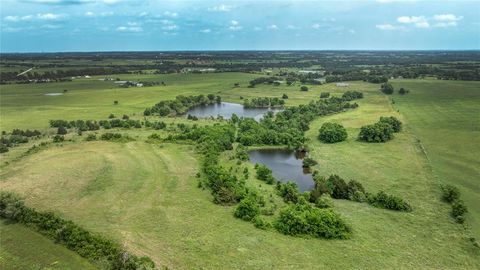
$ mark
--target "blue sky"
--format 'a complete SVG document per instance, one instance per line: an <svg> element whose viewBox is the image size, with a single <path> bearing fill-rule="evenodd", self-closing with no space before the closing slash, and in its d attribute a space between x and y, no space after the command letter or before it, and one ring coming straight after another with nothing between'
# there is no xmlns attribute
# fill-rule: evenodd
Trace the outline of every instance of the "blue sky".
<svg viewBox="0 0 480 270"><path fill-rule="evenodd" d="M132 0L1 0L0 6L1 38L1 52L109 51L136 50L275 50L279 49L296 50L310 49L357 50L381 50L480 49L480 1L435 1L407 0L335 1L191 1Z"/></svg>

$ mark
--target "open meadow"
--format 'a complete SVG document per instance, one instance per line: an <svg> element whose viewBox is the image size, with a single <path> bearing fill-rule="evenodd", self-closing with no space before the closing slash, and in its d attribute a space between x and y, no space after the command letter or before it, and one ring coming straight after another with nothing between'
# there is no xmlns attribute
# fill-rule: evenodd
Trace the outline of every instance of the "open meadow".
<svg viewBox="0 0 480 270"><path fill-rule="evenodd" d="M379 91L380 85L361 81L351 81L349 87L338 87L333 83L309 86L308 91L301 91L298 83L290 86L265 84L250 88L248 82L261 75L241 73L209 73L211 74L114 75L122 80L164 81L166 85L140 88L119 88L111 81L99 81L99 77L55 83L3 85L0 90L1 130L35 128L48 134L1 155L0 190L15 192L23 197L27 205L42 211L53 211L89 230L112 238L134 254L149 257L160 267L171 269L480 269L480 253L469 238L480 239L479 184L479 121L480 83L426 79L391 80L395 88L405 87L411 93L401 96L396 93L388 96ZM410 212L397 212L347 200L334 200L334 207L352 228L352 238L340 240L286 236L271 228L263 230L234 217L235 206L222 206L213 203L209 190L199 187L197 176L203 159L191 142L165 142L146 138L153 133L164 136L168 133L147 128L133 129L115 128L111 130L131 137L126 141L85 141L86 131L81 137L74 132L67 134L64 142L47 144L34 151L27 152L31 146L50 139L57 130L49 127L50 119L83 120L103 120L112 114L143 120L143 110L162 100L172 100L178 95L216 94L224 101L240 103L245 99L288 96L286 106L297 106L318 99L322 91L339 97L348 90L363 92L364 98L355 101L360 107L351 110L315 118L306 134L309 155L319 162L313 168L323 175L337 174L346 179L358 179L370 192L384 191L404 198L414 209ZM0 253L7 269L90 269L91 263L19 224L11 225L2 221L0 229L3 236ZM404 129L389 142L374 144L357 141L357 135L363 125L375 123L382 116L394 116L404 122ZM441 200L440 182L458 185L469 210L465 225L458 224L450 215L450 206ZM341 143L327 144L318 141L318 130L324 122L340 123L347 129L348 138ZM246 184L268 194L275 194L274 187L258 180L253 172L246 178ZM161 119L168 123L192 123L184 117L168 117L148 116L150 120ZM234 167L236 163L230 159L234 151L226 150L219 159L222 165ZM241 162L240 168L254 172L253 163ZM194 123L202 126L225 120L200 120ZM40 253L30 254L34 249L50 251L46 257ZM280 199L267 202L281 206L287 205ZM61 96L45 96L46 93L62 92L68 90ZM99 135L107 131L94 131Z"/></svg>

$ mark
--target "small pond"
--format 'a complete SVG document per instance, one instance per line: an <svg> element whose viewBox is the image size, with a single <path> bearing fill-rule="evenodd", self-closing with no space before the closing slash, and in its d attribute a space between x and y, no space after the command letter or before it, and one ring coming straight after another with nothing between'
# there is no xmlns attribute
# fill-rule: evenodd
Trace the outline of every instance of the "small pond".
<svg viewBox="0 0 480 270"><path fill-rule="evenodd" d="M214 104L203 106L199 106L192 109L186 113L199 118L207 118L212 116L216 118L217 116L221 116L226 119L231 119L232 114L236 114L238 117L253 118L257 121L261 119L266 112L271 111L276 112L280 110L265 108L244 108L244 106L240 104L224 102L219 103L221 104Z"/></svg>
<svg viewBox="0 0 480 270"><path fill-rule="evenodd" d="M43 95L50 96L59 96L64 94L62 93L47 93Z"/></svg>
<svg viewBox="0 0 480 270"><path fill-rule="evenodd" d="M282 182L292 181L296 182L301 192L307 191L313 189L314 185L312 174L306 171L302 166L302 157L297 152L286 149L260 149L249 151L249 156L252 163L257 163L266 165L271 170L274 177L278 180Z"/></svg>

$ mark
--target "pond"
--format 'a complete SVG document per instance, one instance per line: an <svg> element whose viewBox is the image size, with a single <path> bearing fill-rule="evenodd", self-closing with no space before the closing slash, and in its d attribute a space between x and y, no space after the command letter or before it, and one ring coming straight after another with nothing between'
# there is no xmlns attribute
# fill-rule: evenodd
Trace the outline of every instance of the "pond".
<svg viewBox="0 0 480 270"><path fill-rule="evenodd" d="M199 118L204 118L221 116L226 119L230 119L234 112L238 117L253 118L257 121L261 119L266 112L271 111L276 112L280 110L265 108L244 108L244 106L240 104L224 102L219 103L221 104L214 104L203 106L199 106L192 109L186 113Z"/></svg>
<svg viewBox="0 0 480 270"><path fill-rule="evenodd" d="M302 156L295 152L287 149L260 149L249 151L250 162L255 163L263 164L272 170L273 177L282 182L292 181L296 182L301 192L307 191L313 189L314 185L312 174L304 169L302 166Z"/></svg>

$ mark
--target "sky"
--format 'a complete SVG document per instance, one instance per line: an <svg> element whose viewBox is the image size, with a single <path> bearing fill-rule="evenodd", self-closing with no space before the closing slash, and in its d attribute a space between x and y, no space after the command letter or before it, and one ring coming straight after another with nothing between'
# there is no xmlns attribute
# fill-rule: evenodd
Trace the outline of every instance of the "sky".
<svg viewBox="0 0 480 270"><path fill-rule="evenodd" d="M315 1L245 1L117 0L0 0L0 52L54 52L77 51L165 51L188 50L461 50L480 49L480 0L458 1L397 0Z"/></svg>

